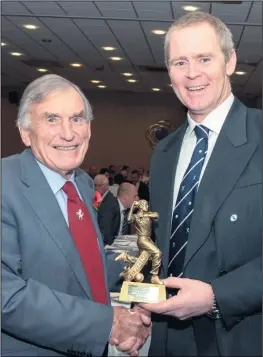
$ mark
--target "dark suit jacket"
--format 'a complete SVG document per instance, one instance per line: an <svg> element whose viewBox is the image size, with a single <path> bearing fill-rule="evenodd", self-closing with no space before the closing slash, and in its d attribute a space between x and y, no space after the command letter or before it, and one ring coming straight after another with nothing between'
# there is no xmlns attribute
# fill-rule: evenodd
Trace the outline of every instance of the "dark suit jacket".
<svg viewBox="0 0 263 357"><path fill-rule="evenodd" d="M112 326L113 314L109 298L109 305L99 304L93 301L90 285L68 227L57 201L49 185L29 148L21 154L2 159L2 342L2 354L10 356L56 356L61 353L78 356L101 356L107 343ZM77 186L93 220L104 265L104 272L106 277L106 263L104 253L104 248L92 203L94 193L92 179L83 171L77 168L75 178Z"/></svg>
<svg viewBox="0 0 263 357"><path fill-rule="evenodd" d="M261 114L259 110L247 108L236 98L223 126L205 171L196 196L184 266L184 277L211 283L222 315L222 319L213 321L204 316L192 319L188 324L178 320L174 341L174 345L179 355L190 356L194 344L198 344L198 355L205 356L210 354L210 342L203 327L209 325L215 332L217 345L221 356L261 356L261 348L262 275L261 270L262 172ZM162 275L167 276L174 182L177 163L186 128L185 124L158 144L151 161L150 182L151 210L159 212L160 219L155 225L155 232L158 246L163 251ZM167 319L159 318L162 322L154 323L150 355L165 355L165 344L167 333ZM231 219L231 215L236 215L236 220Z"/></svg>
<svg viewBox="0 0 263 357"><path fill-rule="evenodd" d="M118 199L114 197L110 191L109 191L101 203L98 210L98 221L99 225L103 238L104 244L111 245L118 234L120 226L120 219L121 221L120 212L120 208L119 204Z"/></svg>

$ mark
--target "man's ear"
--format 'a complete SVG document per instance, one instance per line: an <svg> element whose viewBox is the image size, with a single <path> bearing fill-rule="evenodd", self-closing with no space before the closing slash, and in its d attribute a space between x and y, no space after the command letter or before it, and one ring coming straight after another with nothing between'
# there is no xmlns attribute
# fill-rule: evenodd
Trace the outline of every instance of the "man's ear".
<svg viewBox="0 0 263 357"><path fill-rule="evenodd" d="M21 127L19 127L19 130L21 138L23 142L27 147L31 146L30 133L31 132L27 129L25 129Z"/></svg>
<svg viewBox="0 0 263 357"><path fill-rule="evenodd" d="M226 64L226 72L227 76L229 76L230 77L234 72L236 68L237 58L235 50L233 50L231 54L231 56L227 63Z"/></svg>

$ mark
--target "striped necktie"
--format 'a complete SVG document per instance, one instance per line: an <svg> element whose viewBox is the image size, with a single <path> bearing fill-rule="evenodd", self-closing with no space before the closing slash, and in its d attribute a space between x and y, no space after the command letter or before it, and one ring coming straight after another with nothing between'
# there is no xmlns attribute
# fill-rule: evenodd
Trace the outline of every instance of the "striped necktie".
<svg viewBox="0 0 263 357"><path fill-rule="evenodd" d="M127 220L129 209L125 209L121 212L123 212L123 220L121 234L123 235L127 235L129 232L129 225Z"/></svg>
<svg viewBox="0 0 263 357"><path fill-rule="evenodd" d="M180 186L177 199L173 213L169 255L168 274L170 276L181 277L183 274L183 270L185 254L188 241L188 237L192 215L194 210L194 203L195 197L199 184L201 171L207 154L209 129L201 125L197 125L194 129L197 140L195 148L192 155L190 163L185 173Z"/></svg>

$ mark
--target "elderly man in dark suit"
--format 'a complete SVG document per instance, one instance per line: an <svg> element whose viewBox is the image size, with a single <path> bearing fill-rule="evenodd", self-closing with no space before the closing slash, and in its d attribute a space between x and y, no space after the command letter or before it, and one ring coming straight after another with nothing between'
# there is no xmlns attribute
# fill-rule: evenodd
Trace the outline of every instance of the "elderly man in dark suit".
<svg viewBox="0 0 263 357"><path fill-rule="evenodd" d="M160 217L155 229L158 246L163 251L162 273L169 295L166 301L155 304L145 304L144 308L158 314L153 329L150 355L173 356L261 356L262 294L261 257L262 217L262 172L261 111L245 107L231 92L230 78L236 67L236 55L230 30L218 19L209 14L197 12L186 15L174 23L168 32L165 39L166 61L173 89L180 100L188 109L186 123L159 143L152 157L150 173L150 187L151 209L158 212Z"/></svg>
<svg viewBox="0 0 263 357"><path fill-rule="evenodd" d="M80 89L68 80L56 75L47 75L34 80L26 89L21 100L17 123L22 140L28 148L23 153L2 159L2 347L2 354L10 356L55 356L59 355L90 356L101 356L106 354L108 341L132 356L137 356L139 349L148 335L149 317L140 313L140 309L136 307L133 313L122 307L111 307L107 284L104 248L96 217L96 213L92 206L94 192L92 179L79 168L88 149L90 137L91 106Z"/></svg>

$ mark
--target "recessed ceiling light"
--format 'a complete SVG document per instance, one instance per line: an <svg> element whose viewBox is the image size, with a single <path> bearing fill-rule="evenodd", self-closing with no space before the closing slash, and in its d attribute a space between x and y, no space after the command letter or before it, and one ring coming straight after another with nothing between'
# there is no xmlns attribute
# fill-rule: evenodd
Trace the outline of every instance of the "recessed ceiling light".
<svg viewBox="0 0 263 357"><path fill-rule="evenodd" d="M6 43L5 42L1 42L1 46L6 46Z"/></svg>
<svg viewBox="0 0 263 357"><path fill-rule="evenodd" d="M153 33L157 35L163 35L167 33L165 32L167 31L163 30L155 29L157 30L152 30L152 34Z"/></svg>
<svg viewBox="0 0 263 357"><path fill-rule="evenodd" d="M79 63L71 63L70 65L73 67L82 67L83 65Z"/></svg>
<svg viewBox="0 0 263 357"><path fill-rule="evenodd" d="M38 67L37 71L42 72L47 72L48 70L49 69L39 68Z"/></svg>
<svg viewBox="0 0 263 357"><path fill-rule="evenodd" d="M190 11L191 12L196 11L200 8L199 7L193 6L187 5L189 6L183 6L183 9L186 11Z"/></svg>
<svg viewBox="0 0 263 357"><path fill-rule="evenodd" d="M134 83L138 81L134 79L133 79L128 79L127 81L131 83Z"/></svg>
<svg viewBox="0 0 263 357"><path fill-rule="evenodd" d="M159 90L160 92L160 88L152 88L152 91L158 92Z"/></svg>
<svg viewBox="0 0 263 357"><path fill-rule="evenodd" d="M123 59L120 57L110 57L110 59L114 61L119 61Z"/></svg>
<svg viewBox="0 0 263 357"><path fill-rule="evenodd" d="M21 56L22 54L23 53L15 52L11 52L10 54L14 56Z"/></svg>
<svg viewBox="0 0 263 357"><path fill-rule="evenodd" d="M31 24L27 24L22 26L27 29L34 30L38 28L39 27Z"/></svg>
<svg viewBox="0 0 263 357"><path fill-rule="evenodd" d="M99 80L92 80L89 82L96 84L101 83L101 81Z"/></svg>
<svg viewBox="0 0 263 357"><path fill-rule="evenodd" d="M244 75L247 73L243 71L235 71L234 73L237 75Z"/></svg>
<svg viewBox="0 0 263 357"><path fill-rule="evenodd" d="M101 88L102 88L102 89L107 87L104 85L99 85L96 87Z"/></svg>
<svg viewBox="0 0 263 357"><path fill-rule="evenodd" d="M126 72L121 74L124 76L125 76L129 77L133 75L132 73Z"/></svg>
<svg viewBox="0 0 263 357"><path fill-rule="evenodd" d="M117 49L114 47L108 46L102 47L103 50L108 51L113 51Z"/></svg>

